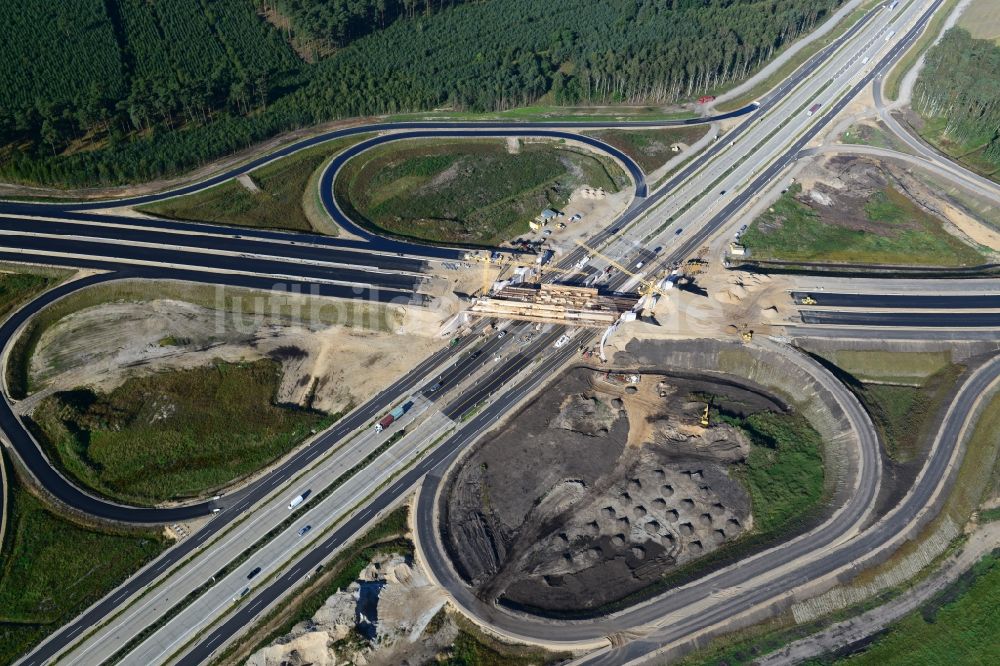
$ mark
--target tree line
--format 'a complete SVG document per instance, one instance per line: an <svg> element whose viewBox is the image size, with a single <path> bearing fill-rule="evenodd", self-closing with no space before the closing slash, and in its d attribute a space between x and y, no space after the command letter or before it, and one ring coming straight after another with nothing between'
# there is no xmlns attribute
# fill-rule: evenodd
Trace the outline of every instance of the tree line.
<svg viewBox="0 0 1000 666"><path fill-rule="evenodd" d="M197 0L151 3L141 0L115 0L124 18L111 22L134 32L125 51L131 85L127 93L96 89L109 128L98 148L66 154L66 135L46 135L37 124L13 122L0 111L0 140L21 146L0 162L0 176L10 179L78 185L153 179L238 150L283 131L345 117L427 110L444 106L471 111L502 110L543 100L558 104L673 103L719 90L753 73L785 45L827 17L843 0L488 0L474 3L431 0L351 0L327 3L316 0L269 0L258 9L308 15L319 6L338 6L368 22L356 32L331 32L328 22L302 23L301 30L316 30L345 45L315 64L290 64L286 42L267 49L285 53L260 69L247 65L218 19L210 24L220 44L189 49L200 54L199 75L186 77L184 50L164 43L160 57L139 54L156 40L130 25L157 11L161 25L168 7ZM239 4L252 14L251 0L202 0L205 7L225 7L235 15ZM158 79L143 73L163 61L172 78ZM268 41L279 32L253 16ZM220 62L223 52L232 66L205 66L203 61Z"/></svg>
<svg viewBox="0 0 1000 666"><path fill-rule="evenodd" d="M942 136L969 149L983 148L982 156L1000 168L1000 46L989 40L975 39L964 29L955 27L946 32L938 44L928 51L924 64L914 88L914 108L926 117L947 119Z"/></svg>

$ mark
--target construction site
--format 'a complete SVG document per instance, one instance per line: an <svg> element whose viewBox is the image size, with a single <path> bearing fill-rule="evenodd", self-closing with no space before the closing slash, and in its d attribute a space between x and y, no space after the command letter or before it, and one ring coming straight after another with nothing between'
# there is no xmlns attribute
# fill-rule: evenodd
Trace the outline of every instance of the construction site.
<svg viewBox="0 0 1000 666"><path fill-rule="evenodd" d="M710 418L710 406L739 416L759 412L785 413L786 404L751 385L689 376L601 370L580 366L565 373L510 421L510 425L479 445L452 472L446 483L441 526L444 541L457 571L483 600L533 613L556 616L587 615L650 587L664 576L736 540L754 528L748 491L732 471L747 459L752 445L741 428Z"/></svg>

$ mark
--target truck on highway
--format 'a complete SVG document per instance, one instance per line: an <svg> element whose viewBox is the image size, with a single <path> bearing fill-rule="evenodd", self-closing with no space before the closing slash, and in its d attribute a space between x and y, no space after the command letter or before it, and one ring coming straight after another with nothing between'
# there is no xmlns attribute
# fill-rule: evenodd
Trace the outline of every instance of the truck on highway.
<svg viewBox="0 0 1000 666"><path fill-rule="evenodd" d="M885 40L886 42L890 41L895 34L895 30L889 30L886 34Z"/></svg>
<svg viewBox="0 0 1000 666"><path fill-rule="evenodd" d="M816 110L817 112L821 106L821 104L817 103L815 104L814 104L809 108L807 112L807 116L811 116L815 114Z"/></svg>
<svg viewBox="0 0 1000 666"><path fill-rule="evenodd" d="M375 426L375 432L381 432L395 421L402 417L409 409L412 404L412 401L408 401L403 404L396 407L378 421Z"/></svg>
<svg viewBox="0 0 1000 666"><path fill-rule="evenodd" d="M893 10L898 6L899 2L899 0L894 0L889 4L888 8L888 12Z"/></svg>
<svg viewBox="0 0 1000 666"><path fill-rule="evenodd" d="M288 505L288 509L291 510L302 504L305 498L305 494L300 494L293 498Z"/></svg>

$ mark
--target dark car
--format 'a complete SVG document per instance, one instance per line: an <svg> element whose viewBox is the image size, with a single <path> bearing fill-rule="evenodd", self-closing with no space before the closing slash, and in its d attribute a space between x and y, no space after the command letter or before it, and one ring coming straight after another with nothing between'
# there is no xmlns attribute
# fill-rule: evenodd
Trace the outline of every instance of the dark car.
<svg viewBox="0 0 1000 666"><path fill-rule="evenodd" d="M428 392L435 392L439 390L443 385L444 384L440 381L436 382L436 383L429 387Z"/></svg>
<svg viewBox="0 0 1000 666"><path fill-rule="evenodd" d="M298 536L303 536L311 530L311 525L307 525L298 530Z"/></svg>
<svg viewBox="0 0 1000 666"><path fill-rule="evenodd" d="M470 356L471 359L475 359L479 357L482 353L482 350L478 350L473 352Z"/></svg>
<svg viewBox="0 0 1000 666"><path fill-rule="evenodd" d="M656 246L653 251L654 253L658 253L662 250L662 246Z"/></svg>
<svg viewBox="0 0 1000 666"><path fill-rule="evenodd" d="M261 568L260 567L256 567L248 573L247 578L247 579L251 579L261 572Z"/></svg>
<svg viewBox="0 0 1000 666"><path fill-rule="evenodd" d="M675 231L675 235L679 235L684 231L682 230L684 229L680 228Z"/></svg>

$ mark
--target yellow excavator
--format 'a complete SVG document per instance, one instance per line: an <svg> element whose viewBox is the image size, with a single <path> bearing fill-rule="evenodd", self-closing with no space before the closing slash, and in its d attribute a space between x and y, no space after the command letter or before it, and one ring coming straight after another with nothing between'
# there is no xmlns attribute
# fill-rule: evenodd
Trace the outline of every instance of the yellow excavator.
<svg viewBox="0 0 1000 666"><path fill-rule="evenodd" d="M709 416L710 404L706 404L702 415L700 421L700 425L703 427L708 427L710 423Z"/></svg>
<svg viewBox="0 0 1000 666"><path fill-rule="evenodd" d="M816 305L817 301L810 295L804 295L800 300L801 305Z"/></svg>

